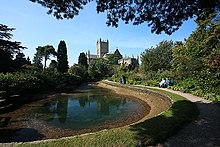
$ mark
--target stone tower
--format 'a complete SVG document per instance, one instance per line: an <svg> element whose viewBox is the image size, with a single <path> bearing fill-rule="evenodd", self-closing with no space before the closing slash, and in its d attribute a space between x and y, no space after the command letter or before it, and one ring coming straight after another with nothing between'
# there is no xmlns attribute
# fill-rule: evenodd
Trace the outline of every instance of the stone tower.
<svg viewBox="0 0 220 147"><path fill-rule="evenodd" d="M109 41L108 40L106 41L103 40L102 42L101 38L97 41L96 45L97 53L97 57L100 58L104 56L105 54L109 52Z"/></svg>

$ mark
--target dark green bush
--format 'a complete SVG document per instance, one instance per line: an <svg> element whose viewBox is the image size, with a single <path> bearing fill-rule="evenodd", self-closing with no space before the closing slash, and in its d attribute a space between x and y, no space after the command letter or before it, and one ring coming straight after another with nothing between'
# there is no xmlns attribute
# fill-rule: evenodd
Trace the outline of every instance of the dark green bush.
<svg viewBox="0 0 220 147"><path fill-rule="evenodd" d="M9 95L25 94L30 93L34 93L41 92L47 90L51 90L55 89L60 85L71 86L80 84L82 80L80 77L70 74L66 73L62 74L58 73L40 72L34 73L36 72L30 72L26 73L5 73L7 74L0 73L0 91L5 91Z"/></svg>
<svg viewBox="0 0 220 147"><path fill-rule="evenodd" d="M56 83L56 85L64 85L68 86L77 85L81 83L82 79L81 77L71 74L67 73L61 74L62 73L58 73L53 77Z"/></svg>

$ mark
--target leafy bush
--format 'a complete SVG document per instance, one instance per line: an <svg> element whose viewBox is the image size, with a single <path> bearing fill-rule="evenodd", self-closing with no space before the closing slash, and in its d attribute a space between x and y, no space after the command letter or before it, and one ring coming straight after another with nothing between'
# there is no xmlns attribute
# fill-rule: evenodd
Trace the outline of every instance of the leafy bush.
<svg viewBox="0 0 220 147"><path fill-rule="evenodd" d="M82 80L81 79L80 77L70 74L66 73L62 74L58 73L38 72L37 73L33 72L28 72L30 73L5 73L7 74L0 73L0 91L7 91L5 92L9 95L23 94L41 92L46 90L50 90L55 89L60 85L64 85L67 86L76 85L80 84Z"/></svg>
<svg viewBox="0 0 220 147"><path fill-rule="evenodd" d="M81 83L82 79L80 77L73 74L66 73L62 74L59 73L57 74L53 77L56 82L56 85L67 85L65 86L77 85Z"/></svg>
<svg viewBox="0 0 220 147"><path fill-rule="evenodd" d="M45 88L43 88L45 84L44 83L42 80L35 76L32 76L28 74L18 73L8 73L6 74L0 73L0 91L5 91L10 95L15 94L19 94L35 92L43 90L45 90Z"/></svg>
<svg viewBox="0 0 220 147"><path fill-rule="evenodd" d="M158 84L158 82L154 80L147 80L145 83L146 86L157 86Z"/></svg>

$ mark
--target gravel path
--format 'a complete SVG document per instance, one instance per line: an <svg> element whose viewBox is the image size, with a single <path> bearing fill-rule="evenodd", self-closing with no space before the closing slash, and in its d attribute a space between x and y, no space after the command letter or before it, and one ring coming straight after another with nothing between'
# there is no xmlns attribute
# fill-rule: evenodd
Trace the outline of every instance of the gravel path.
<svg viewBox="0 0 220 147"><path fill-rule="evenodd" d="M167 91L180 95L193 102L195 102L200 112L198 119L187 125L175 135L168 139L163 145L158 146L171 147L220 147L220 107L210 101L204 99L200 97L192 95L193 94L183 93L181 92L168 89L161 88L155 88Z"/></svg>

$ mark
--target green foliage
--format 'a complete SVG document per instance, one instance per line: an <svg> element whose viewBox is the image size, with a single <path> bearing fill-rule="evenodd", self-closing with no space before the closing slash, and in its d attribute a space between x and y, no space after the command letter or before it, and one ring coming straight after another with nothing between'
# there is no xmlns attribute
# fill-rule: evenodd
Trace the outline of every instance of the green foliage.
<svg viewBox="0 0 220 147"><path fill-rule="evenodd" d="M0 72L9 72L13 71L13 60L11 58L11 54L6 51L5 51L1 49L0 50Z"/></svg>
<svg viewBox="0 0 220 147"><path fill-rule="evenodd" d="M113 54L107 54L106 57L107 61L108 59L108 64L113 65L118 65L118 60L123 58L118 49L117 48Z"/></svg>
<svg viewBox="0 0 220 147"><path fill-rule="evenodd" d="M135 1L131 0L123 1L113 1L97 0L97 11L102 12L106 11L108 15L107 16L107 25L117 27L119 22L122 20L126 23L133 23L134 25L138 25L143 23L147 23L152 28L151 31L159 35L163 30L166 34L170 35L180 27L184 21L194 17L196 15L198 19L203 19L209 14L215 11L215 10L219 10L219 0L214 0L207 2L202 0L192 1L179 0L177 1L170 0L162 1Z"/></svg>
<svg viewBox="0 0 220 147"><path fill-rule="evenodd" d="M55 60L51 60L51 63L49 65L48 70L56 72L57 70L57 62Z"/></svg>
<svg viewBox="0 0 220 147"><path fill-rule="evenodd" d="M80 66L80 65L75 64L69 68L68 73L81 77L83 80L86 80L88 75L88 71L86 70L84 66Z"/></svg>
<svg viewBox="0 0 220 147"><path fill-rule="evenodd" d="M49 9L47 13L48 14L53 14L57 19L61 19L65 18L70 19L74 17L76 15L78 15L80 9L82 9L84 5L91 1L92 0L76 0L66 1L65 3L60 1L41 0L31 0L29 1L35 2L42 5L44 7L50 8Z"/></svg>
<svg viewBox="0 0 220 147"><path fill-rule="evenodd" d="M179 77L180 81L177 85L172 88L186 92L190 92L197 95L202 96L208 99L213 100L220 100L218 98L220 94L219 90L220 80L220 40L219 41L220 35L220 31L219 20L213 23L212 19L215 13L208 17L204 20L198 21L197 22L199 26L189 37L184 44L177 44L173 50L173 67L176 71L176 73Z"/></svg>
<svg viewBox="0 0 220 147"><path fill-rule="evenodd" d="M34 62L36 62L36 65L39 66L40 66L40 64L43 58L44 58L44 71L46 67L46 63L49 58L50 60L50 56L52 55L56 55L56 53L54 47L51 45L48 45L44 46L43 47L41 46L37 47L36 50L37 52L35 53Z"/></svg>
<svg viewBox="0 0 220 147"><path fill-rule="evenodd" d="M106 78L112 75L113 73L112 74L113 69L112 71L112 66L109 65L105 59L101 58L98 59L94 61L90 64L88 69L88 73L92 80L98 80Z"/></svg>
<svg viewBox="0 0 220 147"><path fill-rule="evenodd" d="M146 51L141 54L141 59L142 65L141 63L141 68L144 73L146 73L150 71L155 71L169 69L171 68L172 54L172 49L174 45L173 41L161 41L156 47L152 47L148 49L144 50Z"/></svg>
<svg viewBox="0 0 220 147"><path fill-rule="evenodd" d="M45 72L34 72L20 73L22 72L16 73L5 73L7 74L0 73L0 91L5 91L9 95L21 94L34 93L40 92L48 90L54 90L61 85L64 86L74 86L80 84L82 80L81 78L75 75L70 74L66 73L64 74L52 72L48 72L44 71Z"/></svg>
<svg viewBox="0 0 220 147"><path fill-rule="evenodd" d="M31 65L31 62L26 59L24 54L22 53L17 53L16 58L14 60L14 64L16 71L17 71L23 68L22 66L27 65Z"/></svg>
<svg viewBox="0 0 220 147"><path fill-rule="evenodd" d="M43 64L41 63L42 59L42 57L37 55L37 53L35 53L33 61L33 65L36 70L43 70Z"/></svg>
<svg viewBox="0 0 220 147"><path fill-rule="evenodd" d="M60 85L69 86L75 86L80 84L82 80L80 77L72 74L66 73L60 74L62 73L59 73L55 74L53 78L58 86Z"/></svg>
<svg viewBox="0 0 220 147"><path fill-rule="evenodd" d="M183 22L195 16L199 19L203 19L207 17L207 15L211 13L216 10L219 10L219 0L213 0L208 2L203 0L199 0L195 1L187 0L189 1L181 0L151 1L135 1L131 0L123 1L115 1L97 0L97 7L96 9L98 13L106 11L107 15L107 25L109 26L111 25L117 27L120 20L124 21L127 25L127 23L133 23L134 25L138 25L143 23L147 23L148 25L152 27L152 32L159 34L163 31L167 34L171 34L175 31L179 29ZM82 7L93 0L69 0L64 3L62 1L40 0L30 0L30 1L38 3L45 7L49 9L47 13L52 14L58 19L68 18L66 19L72 18L79 13L79 11Z"/></svg>
<svg viewBox="0 0 220 147"><path fill-rule="evenodd" d="M68 65L67 50L66 44L65 41L60 41L59 46L58 44L57 57L57 71L62 73L67 72L69 67Z"/></svg>
<svg viewBox="0 0 220 147"><path fill-rule="evenodd" d="M20 94L28 93L32 93L45 90L45 83L39 77L41 76L39 75L32 76L31 74L17 73L9 73L5 74L1 73L0 76L0 91L7 91L5 92L9 95Z"/></svg>
<svg viewBox="0 0 220 147"><path fill-rule="evenodd" d="M12 28L9 28L8 26L1 24L0 25L0 49L9 53L12 58L14 54L20 52L21 50L27 48L20 45L22 43L18 42L14 41L15 42L9 40L11 39L13 35L12 36L11 32L16 29Z"/></svg>
<svg viewBox="0 0 220 147"><path fill-rule="evenodd" d="M8 26L1 24L0 25L0 72L9 72L14 71L18 69L18 67L15 63L17 62L12 60L14 59L13 58L16 53L21 53L21 50L25 49L25 47L21 46L21 42L11 41L10 40L12 37L13 36L11 32L16 29L12 28L9 28Z"/></svg>
<svg viewBox="0 0 220 147"><path fill-rule="evenodd" d="M106 58L107 59L109 64L114 65L118 65L118 60L121 58L117 55L113 54L108 54Z"/></svg>
<svg viewBox="0 0 220 147"><path fill-rule="evenodd" d="M83 68L88 69L87 57L86 57L85 53L80 53L79 57L78 58L78 63L79 65L85 67Z"/></svg>

